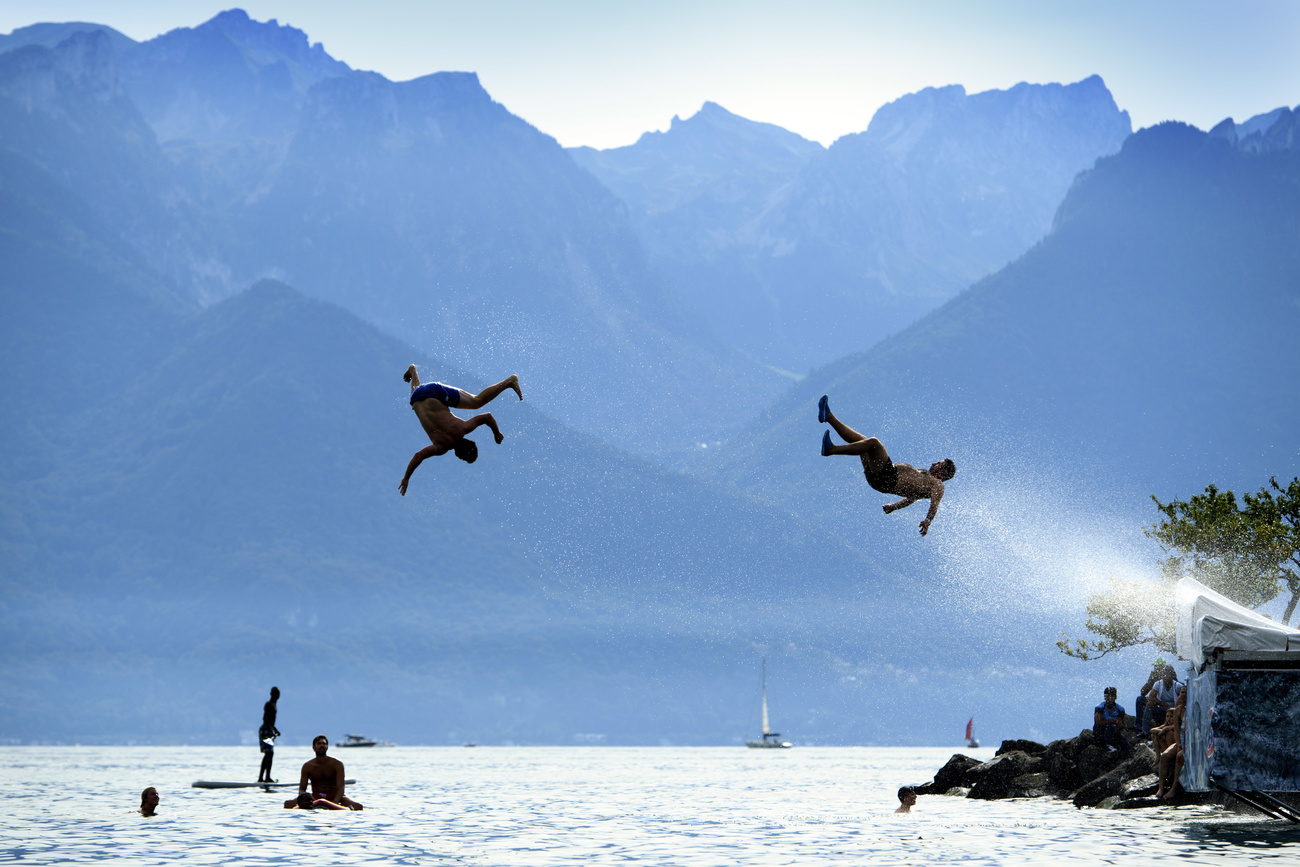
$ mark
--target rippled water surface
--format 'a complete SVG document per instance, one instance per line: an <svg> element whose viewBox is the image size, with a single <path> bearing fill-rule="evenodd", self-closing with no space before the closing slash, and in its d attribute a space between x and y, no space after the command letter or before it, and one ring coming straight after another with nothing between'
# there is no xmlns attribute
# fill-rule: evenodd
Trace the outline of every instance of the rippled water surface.
<svg viewBox="0 0 1300 867"><path fill-rule="evenodd" d="M346 865L370 863L401 864L547 865L585 863L676 865L779 864L982 864L1227 863L1253 861L1300 865L1300 826L1247 818L1209 808L1120 811L1076 810L1065 802L1046 800L983 802L947 797L921 797L912 815L896 815L898 786L927 781L951 754L951 749L821 748L763 751L740 748L390 748L333 750L358 782L348 793L367 806L361 813L305 813L281 808L285 795L251 790L200 790L189 787L195 779L255 780L259 756L253 747L0 747L0 863L59 863ZM291 780L311 752L305 747L280 747L275 776ZM147 819L132 812L148 784L160 791L159 816Z"/></svg>

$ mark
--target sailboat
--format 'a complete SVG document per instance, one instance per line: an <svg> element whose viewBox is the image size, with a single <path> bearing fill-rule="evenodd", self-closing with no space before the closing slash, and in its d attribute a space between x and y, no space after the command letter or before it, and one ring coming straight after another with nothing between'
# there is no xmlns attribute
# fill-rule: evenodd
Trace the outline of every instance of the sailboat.
<svg viewBox="0 0 1300 867"><path fill-rule="evenodd" d="M967 723L965 736L967 741L967 746L972 749L980 747L979 741L973 737L973 716Z"/></svg>
<svg viewBox="0 0 1300 867"><path fill-rule="evenodd" d="M783 749L793 747L789 741L780 741L780 733L770 731L769 719L766 698L766 670L765 659L763 659L762 676L762 739L757 741L753 740L745 741L748 748L778 748Z"/></svg>

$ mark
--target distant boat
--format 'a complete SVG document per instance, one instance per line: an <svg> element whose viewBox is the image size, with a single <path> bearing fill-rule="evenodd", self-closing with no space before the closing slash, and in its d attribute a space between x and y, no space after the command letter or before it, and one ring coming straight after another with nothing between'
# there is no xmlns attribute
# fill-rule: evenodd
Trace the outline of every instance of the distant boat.
<svg viewBox="0 0 1300 867"><path fill-rule="evenodd" d="M980 747L979 741L973 737L973 716L967 723L965 736L967 741L967 746L972 749Z"/></svg>
<svg viewBox="0 0 1300 867"><path fill-rule="evenodd" d="M768 709L766 699L766 683L765 662L764 658L762 672L762 739L757 741L751 740L745 741L748 748L778 748L783 749L793 747L789 741L780 741L780 733L770 732Z"/></svg>
<svg viewBox="0 0 1300 867"><path fill-rule="evenodd" d="M337 744L340 747L390 747L395 745L391 742L387 741L380 742L365 736L353 734L347 734L344 740Z"/></svg>

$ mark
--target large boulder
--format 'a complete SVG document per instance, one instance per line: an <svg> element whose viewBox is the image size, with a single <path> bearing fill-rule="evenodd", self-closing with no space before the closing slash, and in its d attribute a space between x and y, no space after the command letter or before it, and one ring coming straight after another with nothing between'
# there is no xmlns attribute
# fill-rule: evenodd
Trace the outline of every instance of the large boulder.
<svg viewBox="0 0 1300 867"><path fill-rule="evenodd" d="M995 753L995 757L1011 752L1016 751L1025 753L1029 755L1036 756L1042 755L1048 748L1044 745L1033 741L1020 739L1014 739L1012 740L1004 740L999 748Z"/></svg>
<svg viewBox="0 0 1300 867"><path fill-rule="evenodd" d="M961 784L972 787L968 797L989 800L1011 797L1013 780L1021 776L1038 772L1043 764L1042 759L1019 751L1012 751L1001 755L967 772Z"/></svg>
<svg viewBox="0 0 1300 867"><path fill-rule="evenodd" d="M1076 807L1095 806L1105 799L1113 796L1118 797L1123 795L1125 783L1151 773L1156 765L1156 757L1154 751L1147 745L1143 744L1135 748L1132 757L1100 776L1087 783L1074 793L1072 801Z"/></svg>
<svg viewBox="0 0 1300 867"><path fill-rule="evenodd" d="M1007 797L1019 798L1036 797L1042 797L1055 794L1047 772L1040 771L1021 775L1012 780L1008 789Z"/></svg>
<svg viewBox="0 0 1300 867"><path fill-rule="evenodd" d="M969 787L970 783L962 783L963 779L970 770L981 765L980 761L969 756L959 753L952 756L949 760L936 774L932 782L924 785L913 787L917 794L944 794L952 788L963 785Z"/></svg>

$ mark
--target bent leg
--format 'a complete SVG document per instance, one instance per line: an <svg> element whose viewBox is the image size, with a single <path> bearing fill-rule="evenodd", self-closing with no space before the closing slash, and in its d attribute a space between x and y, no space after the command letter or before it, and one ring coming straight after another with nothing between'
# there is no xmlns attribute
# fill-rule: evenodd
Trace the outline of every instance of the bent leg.
<svg viewBox="0 0 1300 867"><path fill-rule="evenodd" d="M471 395L463 389L459 389L461 398L457 407L467 409L476 409L482 407L494 399L507 389L513 389L518 396L519 400L523 400L522 393L517 375L511 375L504 380L488 387L477 394Z"/></svg>
<svg viewBox="0 0 1300 867"><path fill-rule="evenodd" d="M868 438L844 424L828 409L827 414L827 421L837 433L846 443L853 443L866 440Z"/></svg>

